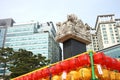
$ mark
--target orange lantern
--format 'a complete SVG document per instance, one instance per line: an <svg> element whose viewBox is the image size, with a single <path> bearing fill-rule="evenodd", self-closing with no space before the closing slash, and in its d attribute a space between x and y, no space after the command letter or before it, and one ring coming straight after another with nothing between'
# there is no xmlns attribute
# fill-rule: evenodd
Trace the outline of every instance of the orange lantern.
<svg viewBox="0 0 120 80"><path fill-rule="evenodd" d="M99 64L104 65L105 64L104 61L104 56L105 56L103 52L97 52L97 53L93 55L94 62L95 64Z"/></svg>
<svg viewBox="0 0 120 80"><path fill-rule="evenodd" d="M79 67L81 66L90 65L90 58L88 54L83 54L79 56L78 55Z"/></svg>
<svg viewBox="0 0 120 80"><path fill-rule="evenodd" d="M79 74L78 72L80 79L81 80L90 80L91 78L91 70L88 68L82 68L80 69L79 70Z"/></svg>

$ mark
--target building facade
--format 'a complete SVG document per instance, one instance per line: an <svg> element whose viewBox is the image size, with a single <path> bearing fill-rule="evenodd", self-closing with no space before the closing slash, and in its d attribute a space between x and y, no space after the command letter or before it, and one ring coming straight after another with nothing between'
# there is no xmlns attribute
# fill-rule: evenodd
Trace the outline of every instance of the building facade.
<svg viewBox="0 0 120 80"><path fill-rule="evenodd" d="M7 30L5 42L5 47L11 47L15 50L21 49L25 49L34 53L35 54L41 54L46 57L46 58L51 60L51 62L54 62L59 61L60 57L60 51L59 47L60 48L58 43L54 40L55 35L56 37L56 32L54 26L52 22L42 23L37 22L33 21L34 22L29 22L25 23L15 24L11 27L8 27Z"/></svg>
<svg viewBox="0 0 120 80"><path fill-rule="evenodd" d="M2 46L3 48L5 43L5 39L7 28L8 27L9 27L13 26L14 20L10 18L6 19L0 19L0 49Z"/></svg>
<svg viewBox="0 0 120 80"><path fill-rule="evenodd" d="M86 49L87 47L87 51L88 50L98 51L99 49L97 36L95 30L92 34L91 32L91 43L88 45L87 45Z"/></svg>
<svg viewBox="0 0 120 80"><path fill-rule="evenodd" d="M1 49L3 47L10 47L14 49L15 50L21 49L25 49L29 51L33 52L33 54L41 54L46 57L46 58L51 60L51 63L61 60L61 50L59 45L60 44L56 42L54 38L55 38L56 34L56 31L52 22L41 23L34 21L27 22L23 23L17 23L13 25L14 22L13 19L0 19L0 45Z"/></svg>
<svg viewBox="0 0 120 80"><path fill-rule="evenodd" d="M95 24L96 33L98 40L99 44L98 42L99 50L101 50L105 48L115 45L120 43L120 36L118 26L115 25L119 23L116 22L115 16L114 18L114 14L110 14L108 15L101 15L97 16L96 25Z"/></svg>

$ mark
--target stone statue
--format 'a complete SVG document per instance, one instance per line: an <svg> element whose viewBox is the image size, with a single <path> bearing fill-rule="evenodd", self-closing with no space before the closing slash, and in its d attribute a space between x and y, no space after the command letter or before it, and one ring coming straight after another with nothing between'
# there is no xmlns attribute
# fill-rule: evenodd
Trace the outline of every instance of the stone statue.
<svg viewBox="0 0 120 80"><path fill-rule="evenodd" d="M84 24L81 19L78 19L76 15L72 14L68 15L67 16L67 20L63 22L64 23L59 22L56 24L57 28L57 38L58 38L62 37L66 35L73 35L78 36L76 35L80 36L84 36L84 38L89 36L90 32L89 29L90 31L90 26L88 24Z"/></svg>

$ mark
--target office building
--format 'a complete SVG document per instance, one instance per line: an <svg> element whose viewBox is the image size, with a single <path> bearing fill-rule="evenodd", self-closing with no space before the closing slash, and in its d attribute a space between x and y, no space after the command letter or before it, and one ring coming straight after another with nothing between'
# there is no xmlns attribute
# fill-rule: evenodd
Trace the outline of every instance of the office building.
<svg viewBox="0 0 120 80"><path fill-rule="evenodd" d="M14 21L13 19L9 18L7 19L0 19L0 48L3 47L4 47L5 40L6 30L7 32L7 27L11 27L13 25Z"/></svg>
<svg viewBox="0 0 120 80"><path fill-rule="evenodd" d="M59 61L60 57L60 51L59 47L60 48L58 43L54 40L54 38L56 35L56 31L52 22L41 23L33 21L29 22L17 24L15 24L11 27L8 27L7 30L5 42L5 47L11 47L15 50L21 49L25 49L34 53L35 54L41 54L46 57L46 58L51 60L51 62L54 62Z"/></svg>
<svg viewBox="0 0 120 80"><path fill-rule="evenodd" d="M6 19L0 19L0 48L3 48L5 43L5 39L7 28L12 26L14 22L14 20L10 18ZM1 62L0 65L0 80L2 80L2 77L4 74L5 71L5 76L8 76L12 73L8 70L7 66L4 70L4 65L5 67L4 63Z"/></svg>

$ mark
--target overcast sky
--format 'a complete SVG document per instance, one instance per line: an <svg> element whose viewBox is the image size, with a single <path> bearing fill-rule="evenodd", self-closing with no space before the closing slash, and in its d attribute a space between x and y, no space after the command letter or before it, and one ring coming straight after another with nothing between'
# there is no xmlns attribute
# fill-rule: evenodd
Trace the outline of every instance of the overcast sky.
<svg viewBox="0 0 120 80"><path fill-rule="evenodd" d="M32 20L38 21L42 22L53 21L55 25L57 21L58 22L62 22L66 20L67 13L68 14L72 14L72 13L77 15L84 23L88 23L91 27L94 27L96 20L97 15L108 14L115 14L115 16L116 18L120 18L120 0L0 0L0 19L7 18L13 18L17 24L19 22L24 22Z"/></svg>

